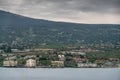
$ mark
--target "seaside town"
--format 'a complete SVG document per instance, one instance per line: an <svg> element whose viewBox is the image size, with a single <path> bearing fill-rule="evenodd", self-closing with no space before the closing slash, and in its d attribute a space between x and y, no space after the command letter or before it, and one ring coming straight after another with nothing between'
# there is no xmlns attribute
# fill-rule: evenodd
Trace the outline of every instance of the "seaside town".
<svg viewBox="0 0 120 80"><path fill-rule="evenodd" d="M15 49L11 49L11 53L6 53L2 50L0 50L0 66L3 67L8 67L25 68L64 68L68 67L73 68L120 68L120 58L111 58L113 57L105 58L90 58L87 54L87 53L92 52L102 52L102 51L90 49L88 48L89 49L72 50L58 51L55 49L46 49L37 48L33 49L27 49L23 50Z"/></svg>
<svg viewBox="0 0 120 80"><path fill-rule="evenodd" d="M41 19L36 19L13 13L2 10L0 10L0 67L6 67L27 68L64 68L68 67L73 68L120 68L120 24L89 24L64 22L60 22L52 21Z"/></svg>

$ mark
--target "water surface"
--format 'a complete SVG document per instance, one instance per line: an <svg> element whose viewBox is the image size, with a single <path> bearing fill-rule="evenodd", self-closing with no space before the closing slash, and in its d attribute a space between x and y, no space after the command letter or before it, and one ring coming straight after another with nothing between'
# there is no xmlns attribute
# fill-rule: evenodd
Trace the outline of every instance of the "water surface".
<svg viewBox="0 0 120 80"><path fill-rule="evenodd" d="M0 80L120 80L120 69L114 68L61 68L63 69L57 68L53 68L55 69L49 68L0 68Z"/></svg>

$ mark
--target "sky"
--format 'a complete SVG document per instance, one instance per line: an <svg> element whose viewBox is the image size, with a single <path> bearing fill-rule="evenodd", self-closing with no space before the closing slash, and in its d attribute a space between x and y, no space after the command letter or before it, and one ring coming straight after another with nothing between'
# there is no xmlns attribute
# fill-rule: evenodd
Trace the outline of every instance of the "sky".
<svg viewBox="0 0 120 80"><path fill-rule="evenodd" d="M80 23L97 24L120 24L120 0L0 0L0 10L8 11L14 13L29 17L41 19L44 19L56 21L60 21L71 22Z"/></svg>

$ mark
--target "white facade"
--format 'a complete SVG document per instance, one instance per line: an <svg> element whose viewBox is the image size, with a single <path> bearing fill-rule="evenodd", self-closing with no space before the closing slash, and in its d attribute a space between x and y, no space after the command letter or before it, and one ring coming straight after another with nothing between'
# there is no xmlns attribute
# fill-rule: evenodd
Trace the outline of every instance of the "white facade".
<svg viewBox="0 0 120 80"><path fill-rule="evenodd" d="M59 60L61 61L65 61L65 56L63 55L58 55Z"/></svg>
<svg viewBox="0 0 120 80"><path fill-rule="evenodd" d="M13 67L17 66L18 62L13 60L6 60L8 61L3 61L3 66L8 67Z"/></svg>
<svg viewBox="0 0 120 80"><path fill-rule="evenodd" d="M92 68L97 67L97 64L91 63L78 63L77 66L82 68L85 67L89 67L87 68L92 67L94 67Z"/></svg>
<svg viewBox="0 0 120 80"><path fill-rule="evenodd" d="M28 59L26 62L26 65L24 66L29 67L36 67L36 60L32 59Z"/></svg>

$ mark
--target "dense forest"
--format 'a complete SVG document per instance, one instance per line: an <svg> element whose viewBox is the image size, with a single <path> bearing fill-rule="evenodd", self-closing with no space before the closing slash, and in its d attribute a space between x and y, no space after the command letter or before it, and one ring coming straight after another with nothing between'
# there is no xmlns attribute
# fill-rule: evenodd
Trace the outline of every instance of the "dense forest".
<svg viewBox="0 0 120 80"><path fill-rule="evenodd" d="M22 16L7 12L3 11L0 11L0 43L3 44L8 44L12 47L16 47L18 46L25 47L45 45L60 45L65 44L63 45L78 44L106 44L119 45L120 43L120 24L84 24L61 22L55 22L46 20L38 19L34 19Z"/></svg>

